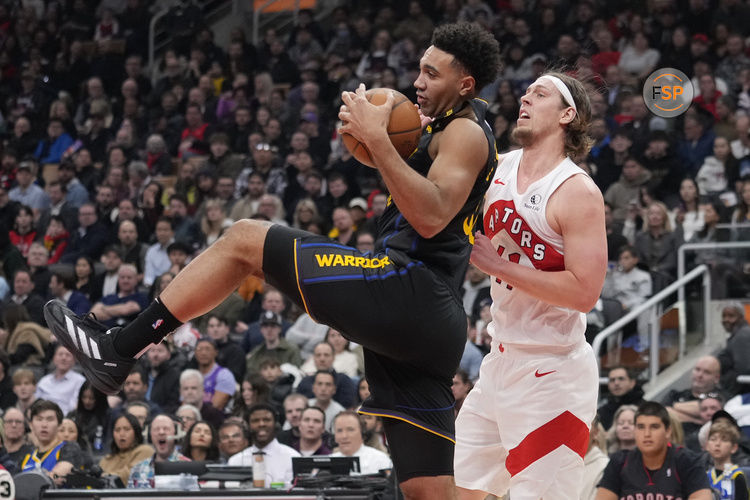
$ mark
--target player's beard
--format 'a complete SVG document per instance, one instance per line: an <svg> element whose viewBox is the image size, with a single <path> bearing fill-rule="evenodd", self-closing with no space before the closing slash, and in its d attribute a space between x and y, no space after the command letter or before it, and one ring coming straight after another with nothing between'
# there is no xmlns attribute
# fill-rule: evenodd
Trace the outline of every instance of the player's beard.
<svg viewBox="0 0 750 500"><path fill-rule="evenodd" d="M532 142L533 133L531 127L525 126L516 126L511 133L511 139L516 143L522 147L527 146Z"/></svg>

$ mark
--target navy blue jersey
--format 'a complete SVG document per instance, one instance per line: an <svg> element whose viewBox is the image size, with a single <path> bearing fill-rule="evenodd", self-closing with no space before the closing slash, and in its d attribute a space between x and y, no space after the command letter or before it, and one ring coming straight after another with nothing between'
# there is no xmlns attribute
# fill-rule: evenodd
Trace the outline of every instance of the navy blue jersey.
<svg viewBox="0 0 750 500"><path fill-rule="evenodd" d="M375 254L383 251L396 262L402 259L421 262L447 282L457 292L464 280L469 258L471 252L470 237L473 233L476 221L480 220L483 198L497 165L497 154L493 133L485 119L487 104L479 99L473 99L464 104L471 107L489 143L487 163L483 171L478 175L467 200L455 216L441 232L431 238L422 238L391 200L380 220L375 246ZM428 148L435 134L445 129L448 124L455 119L458 112L451 110L431 123L422 135L418 148L407 160L408 165L426 177L433 160L429 155ZM392 256L391 250L396 250Z"/></svg>

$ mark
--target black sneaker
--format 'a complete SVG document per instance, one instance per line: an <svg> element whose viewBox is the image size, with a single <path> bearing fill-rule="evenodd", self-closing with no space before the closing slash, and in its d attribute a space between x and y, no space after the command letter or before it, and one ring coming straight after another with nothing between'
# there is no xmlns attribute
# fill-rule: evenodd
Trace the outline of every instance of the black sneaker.
<svg viewBox="0 0 750 500"><path fill-rule="evenodd" d="M137 360L133 358L123 358L115 352L112 341L113 335L120 327L109 328L96 320L92 315L77 316L61 302L57 300L51 300L44 305L44 315L49 328L55 336L58 342L70 350L81 367L87 379L98 389L108 395L113 395L118 393Z"/></svg>

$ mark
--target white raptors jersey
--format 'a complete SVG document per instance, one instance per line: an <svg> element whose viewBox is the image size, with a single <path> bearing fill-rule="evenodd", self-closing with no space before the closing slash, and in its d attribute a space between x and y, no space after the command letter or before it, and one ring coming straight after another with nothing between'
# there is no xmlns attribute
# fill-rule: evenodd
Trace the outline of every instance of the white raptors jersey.
<svg viewBox="0 0 750 500"><path fill-rule="evenodd" d="M556 189L569 177L585 172L567 158L544 177L532 183L524 193L519 193L517 187L517 174L523 150L516 150L505 155L503 161L498 166L485 198L484 213L484 229L501 257L525 266L547 271L564 271L564 253L562 237L549 226L546 217L547 202ZM531 346L571 346L583 341L586 323L584 314L575 310L551 305L494 278L491 285L492 307L492 322L487 326L494 343L524 344Z"/></svg>

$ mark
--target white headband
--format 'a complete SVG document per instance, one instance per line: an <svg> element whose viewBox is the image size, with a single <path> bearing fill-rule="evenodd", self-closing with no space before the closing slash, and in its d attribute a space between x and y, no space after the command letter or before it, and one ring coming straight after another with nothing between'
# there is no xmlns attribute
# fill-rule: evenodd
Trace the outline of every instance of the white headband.
<svg viewBox="0 0 750 500"><path fill-rule="evenodd" d="M551 82L558 90L562 95L565 102L570 106L577 112L577 108L575 102L569 89L563 81L557 77L552 75L543 75L538 78L538 80L546 79Z"/></svg>

